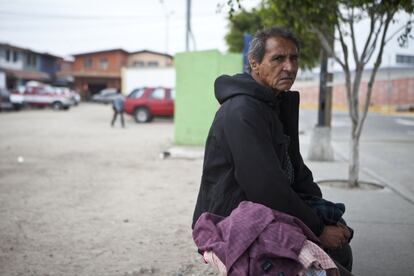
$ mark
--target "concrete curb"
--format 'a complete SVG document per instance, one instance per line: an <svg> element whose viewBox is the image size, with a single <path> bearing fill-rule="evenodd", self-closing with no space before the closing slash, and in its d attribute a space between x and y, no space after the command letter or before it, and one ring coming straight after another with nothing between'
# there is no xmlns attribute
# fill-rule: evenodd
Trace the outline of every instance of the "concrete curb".
<svg viewBox="0 0 414 276"><path fill-rule="evenodd" d="M203 159L204 155L204 147L186 146L173 146L160 153L160 158L163 159L169 158L174 159L187 159L192 160L199 159Z"/></svg>
<svg viewBox="0 0 414 276"><path fill-rule="evenodd" d="M410 192L406 191L401 188L395 185L389 184L393 182L391 181L368 168L361 167L360 170L371 178L376 181L381 185L389 189L405 200L414 205L414 196ZM348 158L341 152L339 150L335 149L335 145L334 147L334 151L336 156L337 156L343 161L347 163L349 162Z"/></svg>

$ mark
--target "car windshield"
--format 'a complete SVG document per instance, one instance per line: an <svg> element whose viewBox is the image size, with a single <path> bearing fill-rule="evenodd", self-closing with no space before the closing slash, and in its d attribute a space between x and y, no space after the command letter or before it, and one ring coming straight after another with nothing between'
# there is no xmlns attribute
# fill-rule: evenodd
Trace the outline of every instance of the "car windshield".
<svg viewBox="0 0 414 276"><path fill-rule="evenodd" d="M117 93L116 89L108 88L109 89L105 89L100 92L101 95L115 94Z"/></svg>
<svg viewBox="0 0 414 276"><path fill-rule="evenodd" d="M50 86L44 86L42 90L44 90L41 92L46 93L52 93L56 91Z"/></svg>
<svg viewBox="0 0 414 276"><path fill-rule="evenodd" d="M128 98L138 98L142 97L143 93L144 95L144 89L142 88L138 88L140 89L134 89L128 96Z"/></svg>
<svg viewBox="0 0 414 276"><path fill-rule="evenodd" d="M162 88L156 88L151 92L150 97L151 98L156 100L160 100L164 99L165 95L165 90Z"/></svg>

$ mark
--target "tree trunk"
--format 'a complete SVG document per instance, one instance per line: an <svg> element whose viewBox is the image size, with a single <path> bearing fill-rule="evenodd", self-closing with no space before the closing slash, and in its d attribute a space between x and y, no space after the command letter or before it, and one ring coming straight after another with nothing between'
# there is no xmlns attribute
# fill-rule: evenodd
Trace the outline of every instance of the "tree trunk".
<svg viewBox="0 0 414 276"><path fill-rule="evenodd" d="M360 136L355 133L356 127L357 129L356 124L352 123L352 131L350 145L349 171L349 175L348 184L349 188L353 188L358 187L359 173L359 140Z"/></svg>

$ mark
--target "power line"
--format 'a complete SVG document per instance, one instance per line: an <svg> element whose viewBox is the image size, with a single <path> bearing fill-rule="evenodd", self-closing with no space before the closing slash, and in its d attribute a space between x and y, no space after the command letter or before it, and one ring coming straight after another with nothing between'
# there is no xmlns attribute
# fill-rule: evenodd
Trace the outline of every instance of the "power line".
<svg viewBox="0 0 414 276"><path fill-rule="evenodd" d="M31 13L8 11L0 10L0 15L9 16L13 16L29 18L53 19L74 20L125 20L141 18L161 18L165 16L162 14L158 14L154 13L150 14L137 14L133 15L129 14L125 15L111 15L107 14L101 15L69 15L65 14L45 13ZM197 13L197 17L210 18L214 16L219 15L218 13L215 14L202 12L201 13Z"/></svg>
<svg viewBox="0 0 414 276"><path fill-rule="evenodd" d="M0 9L0 15L13 16L31 17L35 18L52 19L50 18L58 19L62 19L85 20L98 20L119 19L123 19L121 20L129 19L133 19L145 17L151 18L158 17L162 17L162 15L101 15L97 16L89 15L65 15L61 14L39 13L35 13L37 14L31 13L18 12L2 11Z"/></svg>

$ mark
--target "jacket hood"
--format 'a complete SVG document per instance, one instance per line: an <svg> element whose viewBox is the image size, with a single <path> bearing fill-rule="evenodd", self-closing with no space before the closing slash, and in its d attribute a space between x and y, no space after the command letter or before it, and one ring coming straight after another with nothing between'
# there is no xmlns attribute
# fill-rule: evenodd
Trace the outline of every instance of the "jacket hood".
<svg viewBox="0 0 414 276"><path fill-rule="evenodd" d="M233 97L239 95L247 95L268 103L271 105L275 105L278 101L277 96L275 92L269 88L261 85L254 80L251 75L247 73L237 74L233 76L223 75L217 78L214 85L215 91L215 96L220 104Z"/></svg>

